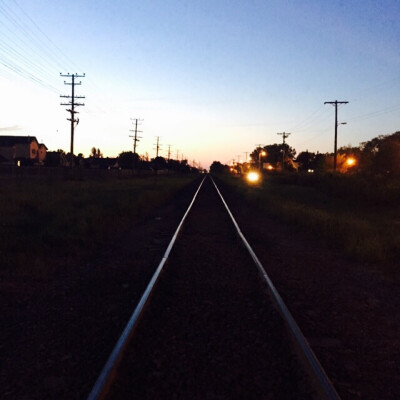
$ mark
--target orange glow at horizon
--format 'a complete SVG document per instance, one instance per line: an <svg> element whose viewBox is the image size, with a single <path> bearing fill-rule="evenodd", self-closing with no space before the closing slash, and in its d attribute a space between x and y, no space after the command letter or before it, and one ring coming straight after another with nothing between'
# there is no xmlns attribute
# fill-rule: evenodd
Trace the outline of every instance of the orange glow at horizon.
<svg viewBox="0 0 400 400"><path fill-rule="evenodd" d="M356 164L356 160L352 157L351 157L347 159L346 162L348 166L352 166Z"/></svg>

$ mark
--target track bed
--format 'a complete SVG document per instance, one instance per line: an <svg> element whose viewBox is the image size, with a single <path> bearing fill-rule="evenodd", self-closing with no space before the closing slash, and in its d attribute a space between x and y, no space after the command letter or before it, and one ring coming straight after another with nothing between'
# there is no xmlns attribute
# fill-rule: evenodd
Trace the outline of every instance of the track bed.
<svg viewBox="0 0 400 400"><path fill-rule="evenodd" d="M107 398L112 399L212 399L310 399L312 395L300 366L292 353L286 329L278 314L271 305L265 287L248 253L238 240L231 221L211 181L207 177L193 206L147 307L135 331L134 337L121 365Z"/></svg>

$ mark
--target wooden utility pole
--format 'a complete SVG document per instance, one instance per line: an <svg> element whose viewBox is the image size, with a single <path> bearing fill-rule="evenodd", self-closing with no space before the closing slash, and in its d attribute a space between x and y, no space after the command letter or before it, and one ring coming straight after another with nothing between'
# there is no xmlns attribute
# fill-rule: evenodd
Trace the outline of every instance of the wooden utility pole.
<svg viewBox="0 0 400 400"><path fill-rule="evenodd" d="M347 101L339 101L335 100L337 101L325 102L323 103L326 104L331 104L335 106L335 129L334 148L334 163L333 167L334 171L336 171L337 161L337 131L338 125L337 112L337 108L338 104L346 104L349 102Z"/></svg>
<svg viewBox="0 0 400 400"><path fill-rule="evenodd" d="M67 120L71 121L71 142L70 146L71 168L74 163L74 131L75 127L79 122L79 118L75 118L75 114L78 113L75 109L75 107L80 106L84 106L84 103L79 103L75 102L75 99L84 99L86 96L76 96L74 89L76 85L81 85L81 81L79 82L75 82L75 78L85 77L85 74L81 75L77 74L78 73L72 74L68 74L70 73L64 74L60 73L60 76L63 77L71 78L71 82L64 81L64 85L71 85L72 89L71 96L67 95L60 95L61 98L67 98L71 100L66 103L60 103L61 105L66 106L70 106L71 108L66 110L71 113L71 118L67 118Z"/></svg>
<svg viewBox="0 0 400 400"><path fill-rule="evenodd" d="M160 147L159 142L159 136L157 136L156 145L155 143L156 147L155 149L156 151L156 158L158 158L159 154Z"/></svg>
<svg viewBox="0 0 400 400"><path fill-rule="evenodd" d="M284 168L285 152L285 139L290 136L291 133L281 132L283 133L277 133L278 135L282 135L283 139L282 158L282 171Z"/></svg>
<svg viewBox="0 0 400 400"><path fill-rule="evenodd" d="M133 138L133 170L137 169L136 168L136 164L137 154L136 152L137 142L139 142L141 138L136 134L144 132L142 131L138 131L138 121L144 121L136 118L135 119L131 118L132 121L135 121L135 128L134 130L130 130L130 132L134 132L134 135L129 135L129 137Z"/></svg>
<svg viewBox="0 0 400 400"><path fill-rule="evenodd" d="M263 145L261 144L256 144L255 147L256 145L256 150L258 150L257 155L258 156L259 168L261 170L260 164L261 160L261 155L260 155L263 150ZM255 161L254 159L253 161Z"/></svg>
<svg viewBox="0 0 400 400"><path fill-rule="evenodd" d="M168 162L170 161L171 153L171 146L169 143L168 148L168 154L167 158Z"/></svg>

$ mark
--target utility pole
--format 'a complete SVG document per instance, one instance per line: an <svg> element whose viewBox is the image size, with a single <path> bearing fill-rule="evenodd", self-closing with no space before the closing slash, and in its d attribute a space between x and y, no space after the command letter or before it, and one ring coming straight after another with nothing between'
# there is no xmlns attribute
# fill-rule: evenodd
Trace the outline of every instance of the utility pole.
<svg viewBox="0 0 400 400"><path fill-rule="evenodd" d="M177 149L176 152L176 161L179 161L179 149Z"/></svg>
<svg viewBox="0 0 400 400"><path fill-rule="evenodd" d="M75 78L85 77L85 74L81 75L77 74L78 73L72 74L68 74L70 73L64 74L60 73L60 76L63 77L71 78L71 82L64 81L64 85L71 85L72 91L71 96L67 95L60 95L61 98L66 98L71 100L66 103L60 103L60 105L66 106L70 106L71 108L66 110L71 113L71 118L67 118L67 120L71 121L71 142L70 146L71 162L71 167L73 167L74 161L74 131L75 127L79 122L79 118L75 118L75 114L79 111L75 111L75 107L80 106L84 106L84 103L79 103L75 102L75 99L84 99L86 96L76 96L74 90L76 85L81 85L81 81L79 82L75 82Z"/></svg>
<svg viewBox="0 0 400 400"><path fill-rule="evenodd" d="M156 151L156 158L158 158L159 154L160 147L159 142L159 136L157 136L156 145L155 143L156 147L155 149Z"/></svg>
<svg viewBox="0 0 400 400"><path fill-rule="evenodd" d="M135 121L135 128L134 130L130 130L130 132L134 132L134 135L129 135L129 137L133 138L133 170L137 169L136 168L136 164L137 154L136 152L137 142L139 142L142 137L140 137L136 134L144 132L142 131L138 131L138 121L144 121L136 118L135 119L131 118L132 121Z"/></svg>
<svg viewBox="0 0 400 400"><path fill-rule="evenodd" d="M168 163L170 161L171 151L171 146L169 143L168 148L168 158L167 156Z"/></svg>
<svg viewBox="0 0 400 400"><path fill-rule="evenodd" d="M291 133L281 132L283 133L277 133L278 135L282 135L283 139L282 162L282 172L284 168L285 152L285 139L290 136Z"/></svg>
<svg viewBox="0 0 400 400"><path fill-rule="evenodd" d="M331 104L335 106L335 129L334 148L334 163L333 167L334 171L336 171L337 161L337 131L338 125L337 112L337 108L338 104L348 104L348 101L339 101L335 100L337 101L325 102L323 103L326 104Z"/></svg>
<svg viewBox="0 0 400 400"><path fill-rule="evenodd" d="M255 144L256 148L258 151L257 156L258 154L259 164L260 162L260 154L263 150L263 145L261 144L256 144L256 146Z"/></svg>
<svg viewBox="0 0 400 400"><path fill-rule="evenodd" d="M261 163L262 161L261 159L263 155L263 152L265 156L265 151L263 149L263 145L261 144L256 144L256 150L258 150L258 154L257 152L258 158L259 169L260 173L262 171L262 167Z"/></svg>

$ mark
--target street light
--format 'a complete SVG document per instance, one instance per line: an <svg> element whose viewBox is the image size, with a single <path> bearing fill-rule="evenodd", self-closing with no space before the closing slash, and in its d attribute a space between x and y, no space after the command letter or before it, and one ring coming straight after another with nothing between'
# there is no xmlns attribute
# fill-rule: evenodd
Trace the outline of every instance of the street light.
<svg viewBox="0 0 400 400"><path fill-rule="evenodd" d="M349 157L348 159L347 157L346 164L349 166L353 166L357 163L356 162L355 158L351 157Z"/></svg>
<svg viewBox="0 0 400 400"><path fill-rule="evenodd" d="M248 182L253 183L257 183L259 181L260 177L259 173L255 172L256 171L252 171L248 173L246 177Z"/></svg>
<svg viewBox="0 0 400 400"><path fill-rule="evenodd" d="M262 167L261 169L261 158L267 154L263 149L259 154L259 169L261 172Z"/></svg>

